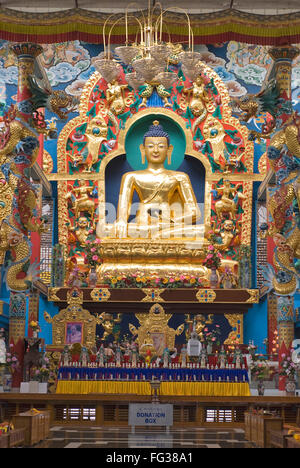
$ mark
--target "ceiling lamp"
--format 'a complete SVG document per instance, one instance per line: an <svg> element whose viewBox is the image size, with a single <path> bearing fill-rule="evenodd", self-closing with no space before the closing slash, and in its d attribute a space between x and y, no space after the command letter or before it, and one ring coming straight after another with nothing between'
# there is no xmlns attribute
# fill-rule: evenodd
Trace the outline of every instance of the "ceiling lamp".
<svg viewBox="0 0 300 468"><path fill-rule="evenodd" d="M136 37L136 41L130 46L128 32L128 8L135 4L129 4L126 9L125 18L126 37L124 46L115 47L114 57L110 49L110 39L112 30L118 22L124 21L124 18L117 18L111 26L108 36L108 42L106 46L105 28L108 22L114 15L111 15L106 21L103 28L104 58L95 62L96 68L107 81L110 82L116 79L120 71L120 60L126 67L125 78L129 85L135 89L146 83L153 83L161 85L166 88L170 88L177 79L177 73L174 73L169 67L171 61L170 57L173 51L173 46L169 36L168 44L162 42L162 35L164 23L163 20L164 14L171 9L163 10L161 5L158 1L151 9L150 0L148 0L148 13L146 18L143 11L140 21L136 16L130 15L138 24L138 33ZM189 17L183 9L174 7L176 9L184 12L186 16L188 28L188 50L179 55L184 71L190 80L194 80L200 69L198 65L201 55L193 50L193 35ZM154 11L158 6L160 10L155 22L154 19Z"/></svg>

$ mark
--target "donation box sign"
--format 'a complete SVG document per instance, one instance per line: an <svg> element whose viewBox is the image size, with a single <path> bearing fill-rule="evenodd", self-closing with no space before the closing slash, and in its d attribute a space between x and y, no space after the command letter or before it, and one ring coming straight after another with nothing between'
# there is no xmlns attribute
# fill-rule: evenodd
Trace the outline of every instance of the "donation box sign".
<svg viewBox="0 0 300 468"><path fill-rule="evenodd" d="M131 426L168 426L168 427L173 425L173 405L169 404L129 404L129 420L128 424Z"/></svg>

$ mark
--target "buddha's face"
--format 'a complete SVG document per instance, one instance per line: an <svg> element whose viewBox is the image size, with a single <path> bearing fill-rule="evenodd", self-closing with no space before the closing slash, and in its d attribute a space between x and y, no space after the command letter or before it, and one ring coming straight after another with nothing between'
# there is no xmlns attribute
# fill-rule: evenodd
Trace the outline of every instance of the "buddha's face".
<svg viewBox="0 0 300 468"><path fill-rule="evenodd" d="M173 145L168 145L168 140L164 137L146 137L144 144L140 146L141 152L145 155L148 162L154 164L163 164L168 155L171 155L173 149Z"/></svg>

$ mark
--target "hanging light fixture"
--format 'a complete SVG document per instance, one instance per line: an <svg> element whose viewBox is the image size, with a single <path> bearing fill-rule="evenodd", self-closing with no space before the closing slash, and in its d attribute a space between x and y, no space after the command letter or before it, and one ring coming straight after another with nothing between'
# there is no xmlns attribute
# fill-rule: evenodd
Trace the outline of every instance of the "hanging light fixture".
<svg viewBox="0 0 300 468"><path fill-rule="evenodd" d="M148 12L147 17L142 13L141 20L133 15L128 14L129 7L136 4L131 2L127 7L125 13L125 46L120 46L115 48L114 52L122 63L127 67L127 72L125 78L129 85L135 89L146 83L153 83L160 84L166 88L170 88L177 78L177 74L169 69L170 57L172 53L172 44L170 38L168 43L163 43L162 39L163 25L164 25L163 18L166 12L171 10L171 8L163 10L161 5L158 1L151 9L150 0L148 0ZM110 15L105 22L103 29L103 37L104 49L103 58L95 62L96 67L106 81L110 82L117 78L120 72L120 64L110 51L110 39L113 28L121 21L124 21L124 17L116 19L111 26L108 36L108 42L106 46L106 40L105 31L107 24L115 15ZM183 11L187 18L188 34L188 50L182 52L179 56L184 72L190 80L194 80L196 75L200 73L199 62L201 55L193 50L193 34L189 17L182 8L174 7L174 9ZM138 23L138 32L136 40L133 44L129 44L128 25L128 18L131 17ZM159 7L160 12L155 22L153 20L154 10Z"/></svg>

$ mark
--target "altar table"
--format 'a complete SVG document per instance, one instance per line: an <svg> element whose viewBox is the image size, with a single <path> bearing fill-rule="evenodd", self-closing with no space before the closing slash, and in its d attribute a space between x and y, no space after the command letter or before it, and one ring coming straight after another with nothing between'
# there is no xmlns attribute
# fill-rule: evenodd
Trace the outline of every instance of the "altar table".
<svg viewBox="0 0 300 468"><path fill-rule="evenodd" d="M250 396L248 373L246 369L213 369L181 368L176 369L162 368L100 368L60 367L58 375L58 381L56 393L63 394L86 394L90 393L111 394L126 394L151 395L151 388L150 381L154 378L161 382L159 394L163 396Z"/></svg>

